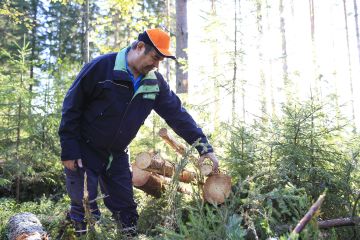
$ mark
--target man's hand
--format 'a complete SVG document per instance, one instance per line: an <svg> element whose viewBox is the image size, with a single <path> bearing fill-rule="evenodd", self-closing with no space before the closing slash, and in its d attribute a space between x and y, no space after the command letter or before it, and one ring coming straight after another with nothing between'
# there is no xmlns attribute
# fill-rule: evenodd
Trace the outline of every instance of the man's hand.
<svg viewBox="0 0 360 240"><path fill-rule="evenodd" d="M219 171L219 161L216 156L212 151L211 153L207 153L201 156L200 157L198 161L199 166L201 166L203 163L205 159L205 158L209 158L213 163L213 173L218 173Z"/></svg>
<svg viewBox="0 0 360 240"><path fill-rule="evenodd" d="M83 167L81 158L76 160L63 160L62 163L66 168L70 170L75 171L77 168L78 167L82 168Z"/></svg>

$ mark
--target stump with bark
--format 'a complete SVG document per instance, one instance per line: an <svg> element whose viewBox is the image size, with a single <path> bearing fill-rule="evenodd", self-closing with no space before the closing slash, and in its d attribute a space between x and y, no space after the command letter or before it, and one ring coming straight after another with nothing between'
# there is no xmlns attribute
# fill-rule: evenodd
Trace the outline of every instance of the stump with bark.
<svg viewBox="0 0 360 240"><path fill-rule="evenodd" d="M34 214L25 212L26 213L20 213L15 215L10 218L7 225L8 231L8 235L9 240L48 240L49 238L40 221Z"/></svg>

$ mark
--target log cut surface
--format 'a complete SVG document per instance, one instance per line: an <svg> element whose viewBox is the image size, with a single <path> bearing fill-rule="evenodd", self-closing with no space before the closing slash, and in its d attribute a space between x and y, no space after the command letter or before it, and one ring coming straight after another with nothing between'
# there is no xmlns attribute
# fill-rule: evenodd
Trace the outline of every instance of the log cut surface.
<svg viewBox="0 0 360 240"><path fill-rule="evenodd" d="M151 154L147 152L142 152L136 156L136 161L135 159L136 165L137 167L143 170L145 170L158 173L165 176L170 177L173 175L174 171L174 166L166 160L162 159L159 155Z"/></svg>
<svg viewBox="0 0 360 240"><path fill-rule="evenodd" d="M9 240L47 240L48 238L47 233L45 232L41 223L37 217L34 214L25 212L26 213L20 213L13 216L9 219L8 224L8 236Z"/></svg>
<svg viewBox="0 0 360 240"><path fill-rule="evenodd" d="M150 177L151 173L147 171L145 171L139 168L134 164L132 164L132 180L133 184L135 187L142 186L147 182Z"/></svg>
<svg viewBox="0 0 360 240"><path fill-rule="evenodd" d="M215 204L219 204L224 203L225 200L229 195L231 191L231 180L230 176L221 173L219 174L213 175L207 178L203 187L204 197L205 200L210 203Z"/></svg>

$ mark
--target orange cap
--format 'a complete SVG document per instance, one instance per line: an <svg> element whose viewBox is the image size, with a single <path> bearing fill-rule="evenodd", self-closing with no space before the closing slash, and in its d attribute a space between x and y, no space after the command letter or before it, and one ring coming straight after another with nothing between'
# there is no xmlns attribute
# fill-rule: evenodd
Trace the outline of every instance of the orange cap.
<svg viewBox="0 0 360 240"><path fill-rule="evenodd" d="M169 49L170 47L170 35L163 31L163 30L157 28L155 29L149 29L140 34L139 35L138 40L144 42L153 46L159 55L169 58L176 59L176 57L171 53Z"/></svg>

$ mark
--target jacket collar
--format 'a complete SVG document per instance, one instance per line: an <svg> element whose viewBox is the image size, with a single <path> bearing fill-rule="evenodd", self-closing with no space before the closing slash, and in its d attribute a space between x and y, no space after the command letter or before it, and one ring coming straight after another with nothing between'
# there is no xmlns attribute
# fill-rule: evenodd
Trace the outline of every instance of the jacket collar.
<svg viewBox="0 0 360 240"><path fill-rule="evenodd" d="M114 68L114 80L122 80L131 81L131 79L127 71L126 70L126 53L129 48L130 50L130 46L119 51L116 57ZM157 78L154 70L152 70L145 75L141 81L147 80L149 79L156 80Z"/></svg>

